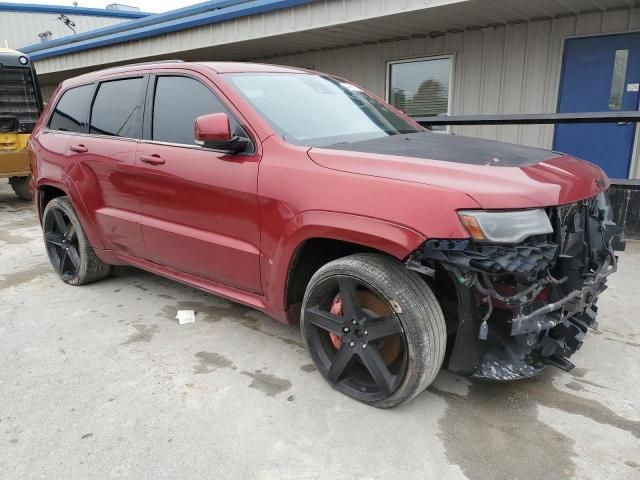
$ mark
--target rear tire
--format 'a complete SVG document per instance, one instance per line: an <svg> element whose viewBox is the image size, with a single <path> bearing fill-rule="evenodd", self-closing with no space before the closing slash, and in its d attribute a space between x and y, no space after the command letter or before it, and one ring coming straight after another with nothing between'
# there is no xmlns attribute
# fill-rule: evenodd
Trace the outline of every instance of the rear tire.
<svg viewBox="0 0 640 480"><path fill-rule="evenodd" d="M110 274L110 266L101 261L96 255L86 236L79 219L68 197L63 196L55 198L48 203L43 214L42 222L45 245L50 261L56 272L65 283L72 285L83 285L103 279Z"/></svg>
<svg viewBox="0 0 640 480"><path fill-rule="evenodd" d="M390 408L408 402L424 390L434 379L442 366L446 345L446 326L441 308L431 289L420 276L392 258L376 254L356 254L329 263L316 272L308 285L302 306L301 329L306 346L319 371L334 388L357 400L379 408Z"/></svg>
<svg viewBox="0 0 640 480"><path fill-rule="evenodd" d="M31 192L29 189L29 184L30 176L25 177L13 177L9 178L9 182L16 195L21 199L31 201L33 197Z"/></svg>

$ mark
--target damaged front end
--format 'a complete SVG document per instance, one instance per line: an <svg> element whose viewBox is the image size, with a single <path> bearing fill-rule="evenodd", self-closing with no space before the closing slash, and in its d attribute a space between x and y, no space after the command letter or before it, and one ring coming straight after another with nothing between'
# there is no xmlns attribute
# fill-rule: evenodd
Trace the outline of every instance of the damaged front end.
<svg viewBox="0 0 640 480"><path fill-rule="evenodd" d="M589 328L597 328L597 298L606 288L607 277L617 269L617 258L614 251L623 249L605 192L591 199L564 206L548 208L544 212L550 223L549 233L530 235L516 243L481 241L472 239L446 240L430 239L407 259L407 267L429 276L444 309L449 338L447 367L454 372L488 380L502 381L526 378L539 374L547 363L569 371L574 365L567 359L580 348ZM511 232L515 229L507 227L503 230Z"/></svg>

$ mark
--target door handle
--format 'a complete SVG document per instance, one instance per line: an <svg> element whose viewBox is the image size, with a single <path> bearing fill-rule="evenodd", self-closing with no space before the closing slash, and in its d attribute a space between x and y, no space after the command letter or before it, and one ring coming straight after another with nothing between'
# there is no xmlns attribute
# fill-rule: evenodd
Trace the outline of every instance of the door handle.
<svg viewBox="0 0 640 480"><path fill-rule="evenodd" d="M84 153L88 152L88 148L84 145L80 144L76 145L72 145L68 148L72 151L78 153Z"/></svg>
<svg viewBox="0 0 640 480"><path fill-rule="evenodd" d="M165 163L165 160L158 155L156 154L152 154L154 155L142 155L139 157L140 161L151 165L160 165Z"/></svg>

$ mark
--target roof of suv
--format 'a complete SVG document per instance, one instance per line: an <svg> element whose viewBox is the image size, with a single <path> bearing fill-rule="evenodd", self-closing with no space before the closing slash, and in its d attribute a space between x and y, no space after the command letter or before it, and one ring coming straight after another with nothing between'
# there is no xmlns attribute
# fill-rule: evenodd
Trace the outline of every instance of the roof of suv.
<svg viewBox="0 0 640 480"><path fill-rule="evenodd" d="M203 65L219 73L239 73L258 72L281 73L294 73L307 72L307 70L299 68L276 65L255 63L231 62L199 62L199 64Z"/></svg>
<svg viewBox="0 0 640 480"><path fill-rule="evenodd" d="M184 62L176 60L174 61L163 61L139 63L114 67L87 73L62 82L66 84L70 83L74 84L90 82L97 80L108 74L126 73L132 71L161 69L162 68L180 68L189 69L189 66L196 66L205 67L217 73L249 73L258 72L281 73L304 73L309 71L304 69L284 66L254 63L234 62Z"/></svg>

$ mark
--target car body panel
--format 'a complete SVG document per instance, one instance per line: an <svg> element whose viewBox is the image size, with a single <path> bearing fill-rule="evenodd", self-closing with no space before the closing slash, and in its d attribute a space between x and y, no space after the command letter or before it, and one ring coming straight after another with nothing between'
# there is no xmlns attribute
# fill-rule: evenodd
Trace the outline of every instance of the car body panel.
<svg viewBox="0 0 640 480"><path fill-rule="evenodd" d="M138 148L136 191L142 207L141 224L149 260L191 274L251 291L260 292L260 221L257 194L258 158L221 154L213 151L142 142ZM159 165L148 165L139 160L145 156L156 155L166 163Z"/></svg>
<svg viewBox="0 0 640 480"><path fill-rule="evenodd" d="M165 66L153 70L154 76L175 75L187 77L200 82L210 89L252 137L255 151L250 155L230 155L193 145L179 145L151 140L151 112L153 108L153 77L148 88L143 139L138 146L137 157L138 181L137 191L142 210L141 225L147 248L147 257L153 262L178 269L189 274L251 292L261 293L260 268L260 220L257 195L258 168L261 156L261 146L251 125L217 86L211 69L196 65L186 64L184 69ZM149 164L142 159L158 156L161 163Z"/></svg>
<svg viewBox="0 0 640 480"><path fill-rule="evenodd" d="M131 139L97 136L77 135L72 137L67 149L68 161L76 166L74 178L83 192L91 193L82 196L89 204L90 211L94 212L95 225L103 242L105 249L118 250L134 256L144 256L145 250L139 221L140 209L136 188L135 154L137 142ZM74 147L85 147L89 151L82 153L73 152Z"/></svg>
<svg viewBox="0 0 640 480"><path fill-rule="evenodd" d="M333 150L348 151L406 157L415 159L436 160L473 165L500 167L526 167L554 157L560 156L560 154L543 149L473 137L468 137L456 135L436 134L424 131L420 132L380 137L359 141L337 143L326 147Z"/></svg>
<svg viewBox="0 0 640 480"><path fill-rule="evenodd" d="M490 165L477 165L438 160L428 160L401 156L401 151L396 155L386 155L358 152L313 148L308 154L319 165L339 171L452 189L464 192L476 200L482 209L530 208L566 204L594 196L609 186L606 176L598 166L565 155L556 156L549 152L551 158L535 164L519 167L498 167Z"/></svg>
<svg viewBox="0 0 640 480"><path fill-rule="evenodd" d="M344 241L387 253L400 260L405 258L425 241L425 237L412 229L396 224L373 218L328 211L304 211L289 220L286 229L288 233L272 243L266 240L265 245L269 250L264 252L264 260L262 264L264 291L269 293L268 301L270 305L278 311L287 307L286 302L287 283L282 284L282 279L287 277L297 252L311 239L328 239ZM267 216L275 211L266 211Z"/></svg>
<svg viewBox="0 0 640 480"><path fill-rule="evenodd" d="M45 185L58 186L71 197L90 240L100 258L111 263L129 263L265 311L277 319L285 322L287 277L296 252L308 239L325 238L363 245L403 260L429 238L461 239L469 236L457 217L457 210L485 208L526 208L562 204L591 196L608 187L608 180L596 166L563 155L524 167L496 167L407 157L296 146L281 140L258 113L216 72L263 71L300 71L281 67L221 63L185 64L178 63L123 67L87 74L62 83L32 136L36 189ZM122 154L109 147L89 148L100 155L80 161L73 155L64 155L72 135L47 131L43 122L62 90L89 82L147 73L183 73L197 76L216 92L247 129L256 144L256 156L226 155L194 147L182 148L157 142L113 142L129 147ZM140 162L141 155L160 155L165 164L151 166ZM111 174L103 157L113 157ZM132 237L124 243L122 235Z"/></svg>

